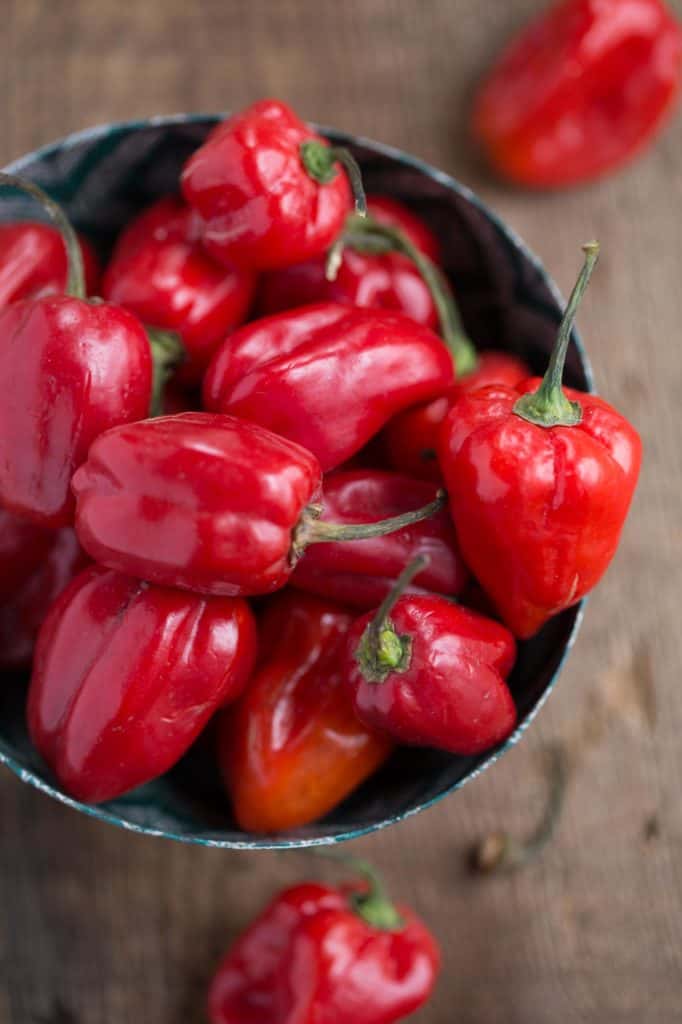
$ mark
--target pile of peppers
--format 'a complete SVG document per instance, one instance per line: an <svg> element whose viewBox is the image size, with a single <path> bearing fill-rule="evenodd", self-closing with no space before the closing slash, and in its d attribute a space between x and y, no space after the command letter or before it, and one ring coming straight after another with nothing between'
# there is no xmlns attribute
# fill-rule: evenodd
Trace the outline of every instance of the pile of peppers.
<svg viewBox="0 0 682 1024"><path fill-rule="evenodd" d="M599 253L590 243L544 379L534 379L520 355L497 349L489 338L480 352L462 324L433 230L393 196L365 196L360 171L349 151L332 146L280 101L257 103L217 126L184 166L175 195L164 196L125 226L103 271L58 206L32 183L2 174L0 185L29 192L52 222L5 224L0 235L0 665L31 669L26 712L33 743L64 791L90 804L113 799L169 770L204 732L213 744L215 771L224 784L226 810L245 831L268 834L295 829L326 816L404 743L470 757L504 742L518 721L511 677L519 645L595 587L614 555L640 470L640 442L634 427L602 399L562 388L562 371L576 310ZM392 911L387 935L366 936L381 903L376 894L343 895L323 887L301 887L280 897L229 956L211 991L212 1020L238 1019L224 1008L276 1000L282 1021L303 996L295 988L295 966L282 967L284 941L292 962L309 956L311 936L343 936L380 962L391 953L413 977L374 1020L390 1021L412 1010L429 988L437 957L408 913ZM315 968L320 985L333 986L339 1007L361 1005L362 989L326 961ZM266 951L253 977L236 968L248 946Z"/></svg>

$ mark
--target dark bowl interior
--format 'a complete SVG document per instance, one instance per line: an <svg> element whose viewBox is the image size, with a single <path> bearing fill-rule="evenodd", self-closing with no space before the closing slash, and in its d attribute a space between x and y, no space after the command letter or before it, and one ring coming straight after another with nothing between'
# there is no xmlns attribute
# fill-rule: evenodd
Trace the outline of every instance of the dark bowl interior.
<svg viewBox="0 0 682 1024"><path fill-rule="evenodd" d="M519 713L519 727L504 746L483 756L463 758L427 750L403 749L326 819L291 833L268 838L243 833L235 824L212 763L209 732L169 775L96 809L80 804L63 794L29 743L24 722L25 679L7 675L0 686L0 759L24 780L72 806L128 829L209 845L261 848L341 841L397 821L424 808L479 773L508 747L516 743L554 685L563 661L574 640L581 617L580 605L553 619L533 640L521 644L511 684ZM390 194L410 205L433 228L442 243L445 268L454 284L467 328L480 347L501 347L522 355L538 373L544 370L560 318L559 294L537 259L471 192L447 176L401 152L323 128L327 137L349 146L360 161L368 191ZM16 161L9 169L38 183L65 207L77 227L88 235L105 258L120 228L148 203L163 194L176 191L180 167L218 118L209 116L184 116L105 126L70 137ZM578 337L574 334L566 368L566 384L585 390L593 388L589 366ZM0 219L36 218L36 209L11 192L0 200Z"/></svg>

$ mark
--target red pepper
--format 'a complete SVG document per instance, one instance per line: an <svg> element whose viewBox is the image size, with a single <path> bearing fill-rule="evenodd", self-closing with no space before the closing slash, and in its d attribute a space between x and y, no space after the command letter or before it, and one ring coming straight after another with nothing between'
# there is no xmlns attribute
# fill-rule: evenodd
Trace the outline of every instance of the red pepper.
<svg viewBox="0 0 682 1024"><path fill-rule="evenodd" d="M152 205L130 223L120 236L103 280L103 294L105 298L132 311L145 323L155 327L176 331L180 334L188 359L179 369L179 378L188 383L199 383L215 349L225 336L246 319L255 291L256 278L252 272L219 265L206 253L200 241L201 219L177 197L167 196Z"/></svg>
<svg viewBox="0 0 682 1024"><path fill-rule="evenodd" d="M74 475L72 484L77 500L77 529L81 543L95 561L151 582L217 595L249 595L272 592L285 584L308 544L370 536L398 529L439 509L440 498L419 510L378 523L355 526L319 522L322 478L321 466L309 451L256 425L236 418L202 413L187 413L143 421L110 430L95 441L83 466Z"/></svg>
<svg viewBox="0 0 682 1024"><path fill-rule="evenodd" d="M567 307L544 381L530 380L515 389L495 385L466 395L457 404L443 424L439 449L440 464L449 492L453 517L464 558L510 628L519 637L531 637L551 616L576 603L599 581L615 552L638 477L642 446L636 430L612 407L594 395L561 389L561 379L574 314L597 258L598 245L586 245L586 262Z"/></svg>
<svg viewBox="0 0 682 1024"><path fill-rule="evenodd" d="M54 535L52 531L41 528L26 520L13 515L0 507L0 603L4 603L10 599L14 593L40 565L49 553Z"/></svg>
<svg viewBox="0 0 682 1024"><path fill-rule="evenodd" d="M492 384L502 384L513 387L529 376L530 370L520 358L506 352L491 350L477 354L475 369L461 377L442 395L430 401L408 409L391 419L384 429L380 438L383 451L391 466L416 478L442 483L442 475L436 457L437 440L441 425L447 414L464 393Z"/></svg>
<svg viewBox="0 0 682 1024"><path fill-rule="evenodd" d="M404 313L416 321L433 328L438 326L438 313L429 289L418 269L406 256L398 252L364 252L346 248L334 280L328 280L326 257L322 257L264 275L259 288L259 311L265 315L320 301L339 302L361 307L393 310ZM368 213L375 221L401 230L407 238L434 262L438 259L439 245L431 231L403 204L384 196L372 196L367 199Z"/></svg>
<svg viewBox="0 0 682 1024"><path fill-rule="evenodd" d="M306 307L253 322L231 335L217 352L204 380L204 405L212 411L228 413L259 424L312 450L325 472L341 464L361 448L395 413L422 400L433 397L452 383L452 360L446 347L433 332L402 315L326 304Z"/></svg>
<svg viewBox="0 0 682 1024"><path fill-rule="evenodd" d="M357 716L366 725L384 732L400 743L439 748L460 755L476 755L507 738L517 721L514 701L505 680L514 665L516 650L513 636L504 626L436 595L403 595L403 590L426 560L422 556L413 561L378 610L355 621L348 634L344 674Z"/></svg>
<svg viewBox="0 0 682 1024"><path fill-rule="evenodd" d="M406 563L418 554L429 554L429 563L414 582L420 588L453 596L461 592L469 577L461 557L448 511L444 508L434 516L386 536L337 544L331 543L312 545L298 563L291 579L292 584L304 590L337 600L347 605L365 610L376 607L386 595ZM354 523L378 521L427 504L437 496L435 486L390 472L363 469L337 471L326 476L324 482L325 513L336 523Z"/></svg>
<svg viewBox="0 0 682 1024"><path fill-rule="evenodd" d="M682 29L661 0L564 0L541 13L504 52L479 91L473 114L473 129L496 169L504 176L526 186L559 187L595 178L631 159L656 135L674 106L682 77Z"/></svg>
<svg viewBox="0 0 682 1024"><path fill-rule="evenodd" d="M277 100L262 100L217 126L184 166L181 182L184 196L204 220L203 240L207 249L218 261L258 270L288 266L321 255L337 237L352 206L351 188L345 174L335 165L340 162L350 174L361 210L364 202L357 166L348 152L332 146L306 126L290 108Z"/></svg>
<svg viewBox="0 0 682 1024"><path fill-rule="evenodd" d="M37 527L31 527L37 535L35 549L41 553L39 561L24 563L24 573L22 578L16 580L12 593L4 596L0 603L0 666L22 667L31 662L38 632L54 601L76 575L84 568L88 561L79 545L73 528L66 527L57 531L44 531ZM0 523L5 522L5 515L0 512ZM5 567L0 557L0 566Z"/></svg>
<svg viewBox="0 0 682 1024"><path fill-rule="evenodd" d="M358 862L358 870L371 877L370 883L336 888L307 882L281 892L233 945L219 966L210 988L208 1004L209 1024L392 1024L412 1014L430 998L440 966L440 954L435 940L421 921L407 907L396 908L383 893L380 883L369 867Z"/></svg>
<svg viewBox="0 0 682 1024"><path fill-rule="evenodd" d="M0 312L0 379L7 383L0 409L0 500L10 510L51 528L71 524L74 507L69 488L73 471L83 461L94 438L111 426L148 416L152 396L153 366L149 341L141 324L132 314L113 305L86 301L80 251L74 232L61 211L40 189L7 175L0 175L0 184L15 186L38 199L60 227L69 258L69 281L66 294L13 303Z"/></svg>
<svg viewBox="0 0 682 1024"><path fill-rule="evenodd" d="M48 295L65 292L67 279L67 260L63 241L59 232L50 225L36 222L0 223L0 309L18 300L43 298ZM99 278L99 266L96 254L86 239L79 235L79 241L84 269L87 294L96 294Z"/></svg>
<svg viewBox="0 0 682 1024"><path fill-rule="evenodd" d="M247 603L233 599L205 599L170 589L159 588L95 566L83 571L55 602L40 632L28 699L28 719L31 738L67 793L92 804L111 799L167 771L191 745L216 709L240 694L253 665L256 643L255 623Z"/></svg>
<svg viewBox="0 0 682 1024"><path fill-rule="evenodd" d="M357 720L342 682L341 655L352 614L335 604L303 593L287 591L272 599L266 609L259 627L259 664L241 700L221 717L218 736L220 766L238 824L246 831L268 833L296 828L321 818L329 812L385 761L392 749L392 742L371 732Z"/></svg>

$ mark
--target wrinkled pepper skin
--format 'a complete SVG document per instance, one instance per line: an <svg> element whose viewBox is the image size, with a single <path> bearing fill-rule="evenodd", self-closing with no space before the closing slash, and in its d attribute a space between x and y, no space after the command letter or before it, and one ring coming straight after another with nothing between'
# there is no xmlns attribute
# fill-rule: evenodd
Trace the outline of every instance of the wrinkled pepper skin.
<svg viewBox="0 0 682 1024"><path fill-rule="evenodd" d="M348 634L344 673L346 685L357 715L368 727L381 730L398 742L441 749L459 755L478 755L508 737L516 723L516 710L512 695L505 681L515 662L516 646L512 634L502 625L435 595L408 595L400 597L390 613L388 631L399 638L404 651L404 659L397 668L382 668L379 676L366 669L362 657L363 639L373 616L369 613L355 622Z"/></svg>
<svg viewBox="0 0 682 1024"><path fill-rule="evenodd" d="M464 558L511 631L520 638L532 637L551 616L576 603L598 583L613 557L637 481L641 459L641 442L635 429L609 404L594 395L563 389L567 397L582 407L582 420L578 425L545 427L529 423L511 410L520 395L535 391L540 381L532 378L515 389L493 386L464 395L442 424L438 456L450 498L450 506Z"/></svg>
<svg viewBox="0 0 682 1024"><path fill-rule="evenodd" d="M128 225L119 238L103 280L103 294L105 298L130 310L147 325L178 332L182 339L187 358L179 370L179 378L190 385L199 383L215 349L229 333L246 319L255 293L256 277L252 272L218 265L206 252L200 242L201 220L179 197L167 196L152 205Z"/></svg>
<svg viewBox="0 0 682 1024"><path fill-rule="evenodd" d="M433 329L438 329L438 315L428 288L414 264L401 253L371 254L346 248L335 280L329 281L326 276L326 257L322 257L278 271L274 271L264 275L259 286L258 309L263 316L300 306L322 301L339 302L360 307L398 311ZM378 222L401 230L419 249L437 263L439 256L438 241L425 224L400 202L385 196L369 196L367 200L368 214Z"/></svg>
<svg viewBox="0 0 682 1024"><path fill-rule="evenodd" d="M0 223L0 310L18 300L36 299L63 292L66 286L67 272L67 259L63 239L55 227L38 222ZM79 239L83 260L87 293L92 296L97 293L99 282L99 264L96 254L86 239L80 235Z"/></svg>
<svg viewBox="0 0 682 1024"><path fill-rule="evenodd" d="M36 545L37 550L43 552L38 563L26 572L23 579L17 581L13 593L0 601L0 666L16 668L27 666L31 662L38 632L54 601L77 574L87 565L88 561L77 540L74 530L69 526L57 531L39 531L43 534Z"/></svg>
<svg viewBox="0 0 682 1024"><path fill-rule="evenodd" d="M308 882L282 891L236 941L219 966L209 991L208 1012L209 1024L351 1024L392 1024L411 1014L430 998L440 966L440 954L436 942L423 923L407 907L399 907L401 922L395 929L380 929L369 924L354 910L352 897L363 889L340 889Z"/></svg>
<svg viewBox="0 0 682 1024"><path fill-rule="evenodd" d="M234 596L269 592L285 585L293 568L291 556L292 534L306 507L321 497L321 472L318 462L308 451L255 425L230 417L199 413L186 413L143 421L107 432L93 443L87 461L72 479L77 502L77 529L82 546L99 563L151 582L214 595Z"/></svg>
<svg viewBox="0 0 682 1024"><path fill-rule="evenodd" d="M248 604L238 599L206 599L169 589L155 587L94 565L80 574L54 604L40 632L28 700L28 722L32 740L67 793L85 802L98 803L118 796L168 770L185 753L217 708L240 694L253 665L256 646L255 624Z"/></svg>
<svg viewBox="0 0 682 1024"><path fill-rule="evenodd" d="M400 314L335 306L313 305L253 322L233 334L217 352L206 375L203 394L205 408L255 422L310 449L327 473L355 454L397 412L446 390L453 381L452 359L446 347L434 332Z"/></svg>
<svg viewBox="0 0 682 1024"><path fill-rule="evenodd" d="M437 459L438 437L441 425L449 411L464 393L492 384L502 384L513 387L530 376L530 371L527 365L518 357L506 352L492 350L479 353L477 366L474 371L457 379L447 392L429 402L412 407L392 418L382 432L379 439L389 465L416 478L441 483L443 479Z"/></svg>
<svg viewBox="0 0 682 1024"><path fill-rule="evenodd" d="M499 174L525 186L558 188L593 179L627 162L653 139L671 112L682 82L682 29L661 0L564 0L541 12L504 52L479 90L473 113L473 130Z"/></svg>
<svg viewBox="0 0 682 1024"><path fill-rule="evenodd" d="M338 543L315 544L308 549L296 566L290 582L298 588L336 600L351 607L366 610L376 607L385 596L406 564L417 555L429 555L429 564L414 580L415 587L452 596L459 594L467 583L468 573L461 556L448 509L444 508L430 518L383 537ZM337 523L370 522L387 518L427 504L435 498L436 487L428 483L385 471L357 469L335 471L324 478L325 516Z"/></svg>
<svg viewBox="0 0 682 1024"><path fill-rule="evenodd" d="M218 743L220 767L238 824L248 832L270 833L297 828L324 816L382 764L392 750L392 742L371 732L356 719L343 685L340 664L347 629L352 621L352 614L334 603L290 590L270 600L259 626L259 664L241 700L221 716Z"/></svg>
<svg viewBox="0 0 682 1024"><path fill-rule="evenodd" d="M7 509L45 526L56 527L71 525L75 508L69 485L73 473L84 460L92 441L108 428L148 416L152 391L152 358L145 330L135 316L120 308L102 303L97 304L66 296L57 296L15 303L0 312L0 380L7 382L0 405L0 500Z"/></svg>
<svg viewBox="0 0 682 1024"><path fill-rule="evenodd" d="M351 191L345 173L338 167L331 181L323 185L310 176L302 161L300 147L303 142L315 141L327 147L326 142L306 126L289 107L275 100L262 100L218 125L184 166L181 182L184 198L204 219L203 242L210 254L220 262L256 270L288 266L320 255L325 252L340 232L352 206Z"/></svg>

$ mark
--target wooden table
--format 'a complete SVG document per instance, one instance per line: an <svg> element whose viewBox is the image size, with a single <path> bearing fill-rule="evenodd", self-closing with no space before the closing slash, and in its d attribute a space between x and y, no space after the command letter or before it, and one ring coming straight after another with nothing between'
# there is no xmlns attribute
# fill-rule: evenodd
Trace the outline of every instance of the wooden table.
<svg viewBox="0 0 682 1024"><path fill-rule="evenodd" d="M289 99L306 116L400 146L459 176L482 194L542 257L565 292L575 278L581 241L598 236L604 256L580 320L602 391L638 423L645 440L645 470L619 555L590 604L582 635L554 696L522 744L473 784L417 819L353 845L380 863L394 892L417 907L443 941L446 965L434 1000L416 1019L427 1024L570 1024L669 1024L682 1018L682 804L680 797L682 710L681 572L682 400L682 132L679 118L652 152L628 171L597 186L550 197L511 191L490 180L471 152L464 129L474 81L509 33L542 4L537 0L372 0L314 4L305 0L148 0L140 5L111 0L2 0L0 46L0 164L67 132L99 122L166 112L234 107L270 93ZM201 1022L205 983L218 954L276 887L321 869L301 854L229 854L130 835L68 811L3 773L0 779L0 1024L108 1024L144 1020L152 1024ZM532 828L546 797L540 750L555 739L570 744L575 768L557 837L540 861L510 876L480 879L468 872L465 853L474 839L500 825L520 835Z"/></svg>

